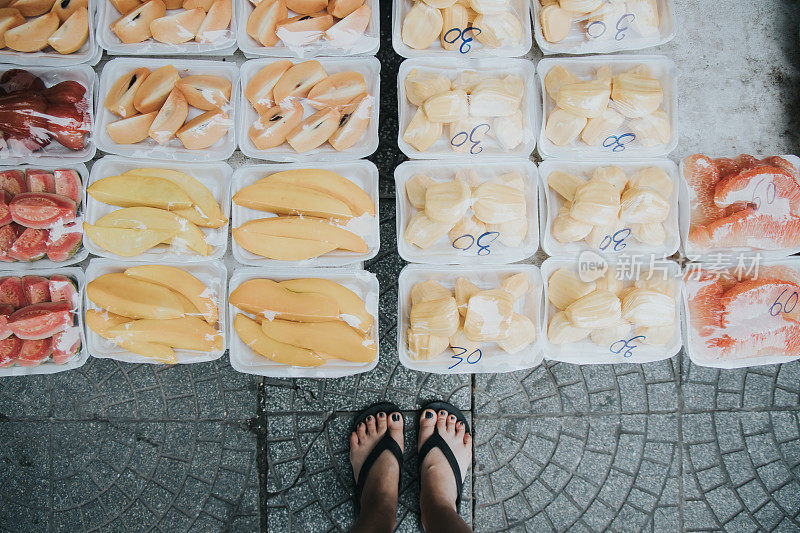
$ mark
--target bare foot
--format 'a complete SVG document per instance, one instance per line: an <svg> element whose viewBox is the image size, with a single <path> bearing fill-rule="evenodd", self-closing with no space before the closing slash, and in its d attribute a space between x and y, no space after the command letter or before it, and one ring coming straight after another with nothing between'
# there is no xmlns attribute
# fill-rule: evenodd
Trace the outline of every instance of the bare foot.
<svg viewBox="0 0 800 533"><path fill-rule="evenodd" d="M431 409L427 409L421 414L418 447L418 451L433 433L435 427L450 447L458 462L461 472L463 483L472 460L472 436L466 433L465 424L456 421L456 417L443 410L437 413ZM421 501L456 509L456 500L458 495L456 482L453 471L444 455L438 448L433 448L424 459L420 470L421 494Z"/></svg>
<svg viewBox="0 0 800 533"><path fill-rule="evenodd" d="M403 415L395 411L389 414L381 412L374 416L369 416L365 423L361 423L350 437L350 460L353 468L355 481L357 480L364 462L371 451L384 434L388 431L401 448L404 449L403 426ZM400 470L400 466L395 458L389 450L384 450L375 462L370 470L362 492L361 504L363 509L366 498L384 497L393 498L393 503L396 507Z"/></svg>

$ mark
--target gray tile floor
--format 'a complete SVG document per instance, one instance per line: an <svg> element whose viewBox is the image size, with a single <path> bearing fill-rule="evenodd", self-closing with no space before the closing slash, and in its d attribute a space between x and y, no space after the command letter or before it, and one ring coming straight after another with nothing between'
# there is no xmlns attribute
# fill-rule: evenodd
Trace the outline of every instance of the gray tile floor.
<svg viewBox="0 0 800 533"><path fill-rule="evenodd" d="M346 429L355 410L386 397L405 410L408 443L414 443L413 411L429 398L446 398L466 411L474 429L474 467L465 491L464 516L478 531L621 530L677 531L692 530L800 530L800 363L719 372L697 367L684 357L646 365L586 366L546 363L537 368L503 375L437 376L410 371L399 365L396 350L396 277L403 265L395 252L393 168L404 159L396 147L396 69L401 60L385 44L379 55L382 62L381 147L373 159L381 170L382 253L365 266L379 276L382 290L380 310L381 362L370 374L328 381L263 379L236 373L223 361L165 368L92 359L81 369L64 374L0 380L0 531L321 531L346 529L352 521L351 473L347 458ZM800 51L798 40L800 1L677 0L677 35L672 43L651 52L671 56L679 67L680 145L672 157L677 160L697 150L719 155L743 152L800 153ZM415 456L407 452L397 530L419 531ZM383 40L388 43L390 3L383 0Z"/></svg>

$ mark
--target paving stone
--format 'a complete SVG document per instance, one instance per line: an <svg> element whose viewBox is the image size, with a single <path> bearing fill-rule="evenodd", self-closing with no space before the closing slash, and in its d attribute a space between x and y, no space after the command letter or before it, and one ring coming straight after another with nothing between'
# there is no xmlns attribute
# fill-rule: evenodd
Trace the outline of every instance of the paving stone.
<svg viewBox="0 0 800 533"><path fill-rule="evenodd" d="M265 453L268 467L266 486L266 515L267 529L310 532L347 529L352 525L354 518L352 499L354 488L348 441L353 415L341 413L289 413L268 415L267 420ZM404 416L406 442L397 519L397 531L420 531L416 449L417 434L414 419L416 412L405 411ZM467 523L472 523L472 476L468 475L464 486L461 513ZM472 420L470 412L464 412L468 420Z"/></svg>
<svg viewBox="0 0 800 533"><path fill-rule="evenodd" d="M502 531L539 522L540 530L600 530L607 529L663 531L667 528L678 529L674 516L678 513L680 458L678 435L678 416L673 414L510 417L497 417L481 414L475 418L475 514L478 531ZM649 458L646 449L650 441L662 445L667 449L658 459Z"/></svg>
<svg viewBox="0 0 800 533"><path fill-rule="evenodd" d="M481 414L501 414L624 413L670 412L676 410L678 405L678 362L674 359L640 365L589 365L581 366L564 363L546 362L536 368L503 374L480 374L475 376L475 410Z"/></svg>
<svg viewBox="0 0 800 533"><path fill-rule="evenodd" d="M255 435L242 428L222 422L21 422L8 421L0 423L0 523L3 530L30 531L146 530L156 528L166 531L211 529L218 530L236 528L253 531L259 527L259 517ZM197 462L205 463L200 477L191 470Z"/></svg>
<svg viewBox="0 0 800 533"><path fill-rule="evenodd" d="M797 475L797 467L800 463L800 453L795 436L779 436L774 428L789 426L796 432L800 422L796 411L782 412L710 412L683 415L683 445L684 527L688 530L748 530L755 529L772 530L780 525L795 530L800 527L800 482ZM719 443L726 441L742 443L739 447L725 447Z"/></svg>

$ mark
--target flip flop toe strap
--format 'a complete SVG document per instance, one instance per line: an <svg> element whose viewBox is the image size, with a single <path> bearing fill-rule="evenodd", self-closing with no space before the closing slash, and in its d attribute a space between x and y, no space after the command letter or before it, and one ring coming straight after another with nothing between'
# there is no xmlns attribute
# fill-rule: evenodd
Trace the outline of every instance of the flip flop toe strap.
<svg viewBox="0 0 800 533"><path fill-rule="evenodd" d="M418 459L420 467L428 453L435 448L438 448L443 454L447 460L455 477L457 492L456 506L460 513L460 507L463 484L461 469L455 456L447 442L441 436L437 428L434 427L434 432L422 445L418 453Z"/></svg>
<svg viewBox="0 0 800 533"><path fill-rule="evenodd" d="M380 439L367 456L360 470L355 490L355 502L357 511L360 511L360 503L362 492L370 470L383 452L389 450L396 459L402 471L403 457L403 452L399 445L388 432Z"/></svg>

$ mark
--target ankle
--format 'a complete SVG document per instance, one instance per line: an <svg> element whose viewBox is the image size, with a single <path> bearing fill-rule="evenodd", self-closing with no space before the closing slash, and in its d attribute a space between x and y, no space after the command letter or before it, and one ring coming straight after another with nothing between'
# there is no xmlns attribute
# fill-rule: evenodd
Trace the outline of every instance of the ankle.
<svg viewBox="0 0 800 533"><path fill-rule="evenodd" d="M435 531L429 527L433 524L441 524L444 517L457 515L455 500L451 501L445 501L440 497L436 497L432 495L425 495L421 494L420 501L420 517L424 531Z"/></svg>

